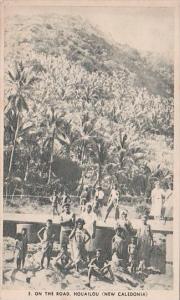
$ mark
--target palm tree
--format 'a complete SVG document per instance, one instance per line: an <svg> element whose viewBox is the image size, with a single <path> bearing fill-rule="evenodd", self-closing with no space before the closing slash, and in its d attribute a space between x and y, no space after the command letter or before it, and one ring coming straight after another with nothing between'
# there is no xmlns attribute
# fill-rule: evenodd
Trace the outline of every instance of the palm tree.
<svg viewBox="0 0 180 300"><path fill-rule="evenodd" d="M12 166L18 135L22 120L22 112L24 111L28 111L29 109L27 103L27 97L29 97L29 90L30 92L32 86L35 82L38 79L35 77L30 75L27 71L21 61L20 63L16 63L14 73L9 71L8 72L10 83L15 91L15 93L11 95L7 98L8 102L5 108L5 114L8 114L9 110L13 116L15 125L12 149L10 157L8 173L8 178L11 176Z"/></svg>
<svg viewBox="0 0 180 300"><path fill-rule="evenodd" d="M96 163L98 165L97 180L98 184L101 185L102 180L103 170L105 166L108 161L108 144L102 137L97 135L97 136L93 138L93 142L90 146L90 154L95 164Z"/></svg>

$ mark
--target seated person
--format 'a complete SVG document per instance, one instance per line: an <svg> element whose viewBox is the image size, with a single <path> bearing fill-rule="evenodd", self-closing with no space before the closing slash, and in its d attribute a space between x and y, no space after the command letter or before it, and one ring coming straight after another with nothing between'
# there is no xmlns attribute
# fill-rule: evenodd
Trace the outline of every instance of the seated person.
<svg viewBox="0 0 180 300"><path fill-rule="evenodd" d="M54 266L63 273L67 273L69 270L73 268L73 262L71 256L71 255L67 250L67 244L63 244L61 249L59 253L55 259Z"/></svg>
<svg viewBox="0 0 180 300"><path fill-rule="evenodd" d="M92 275L101 279L108 273L109 273L112 281L114 281L114 276L109 262L103 258L102 251L101 249L97 249L96 252L96 257L92 259L89 265L88 276L88 282L86 285L86 286L91 287L90 282Z"/></svg>

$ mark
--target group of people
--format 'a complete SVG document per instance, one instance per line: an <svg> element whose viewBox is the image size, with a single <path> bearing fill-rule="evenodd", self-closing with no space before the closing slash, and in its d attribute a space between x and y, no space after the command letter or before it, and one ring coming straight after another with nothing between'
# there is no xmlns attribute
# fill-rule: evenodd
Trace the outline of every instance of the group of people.
<svg viewBox="0 0 180 300"><path fill-rule="evenodd" d="M173 186L172 182L168 183L166 183L164 188L162 188L159 181L156 181L154 185L155 185L154 188L151 193L151 209L150 214L156 219L164 219L165 221L169 218L172 218L173 214Z"/></svg>
<svg viewBox="0 0 180 300"><path fill-rule="evenodd" d="M96 217L92 209L92 205L89 203L86 204L86 209L82 214L82 216L76 219L74 214L71 211L69 203L65 203L63 207L63 212L60 218L60 235L59 240L60 246L60 250L56 257L53 260L53 267L61 273L66 274L72 269L74 269L79 273L81 268L88 268L88 279L87 286L91 287L91 277L94 276L101 278L109 274L109 280L113 281L114 277L113 270L119 270L133 275L137 269L145 269L149 264L149 255L153 240L151 229L147 222L147 216L143 216L143 222L141 227L137 232L133 227L127 216L127 211L122 211L121 217L118 221L115 228L115 234L112 240L112 262L108 261L106 255L106 249L95 249L93 241L96 237ZM49 268L53 253L53 246L55 239L53 221L49 218L44 226L36 233L41 243L41 252L40 269L44 268L45 258L46 260L47 268ZM27 244L28 242L26 229L24 227L21 233L18 233L15 248L17 269L19 269L24 267L25 260L27 252Z"/></svg>
<svg viewBox="0 0 180 300"><path fill-rule="evenodd" d="M121 196L116 183L110 190L110 194L107 202L106 199L105 193L100 185L93 192L89 187L85 187L81 194L80 199L80 208L81 212L85 211L86 205L87 203L91 203L93 212L95 213L98 219L102 219L102 208L106 205L106 212L103 220L105 223L109 215L114 207L114 217L116 221L120 215L120 204L119 206ZM168 218L172 218L173 212L173 186L172 182L168 183L162 188L158 179L154 184L154 188L152 189L151 196L151 203L150 214L152 218L158 219L162 219L167 220ZM62 208L65 202L71 203L71 199L69 195L65 192L61 194L56 191L55 190L50 198L52 205L52 210L53 216L57 214L58 215L60 214L59 210L59 206Z"/></svg>
<svg viewBox="0 0 180 300"><path fill-rule="evenodd" d="M119 270L126 273L133 274L140 271L142 272L150 266L150 256L153 245L153 236L150 225L148 223L148 214L142 215L142 222L139 229L134 229L128 218L128 211L124 209L120 209L119 202L119 192L116 184L111 191L104 218L102 218L102 208L104 205L104 192L101 187L98 187L92 200L89 196L87 188L82 192L80 202L80 213L77 217L71 210L71 200L69 196L64 193L61 202L61 214L59 213L57 195L55 191L52 197L53 213L60 214L59 223L60 227L59 242L60 246L60 250L58 254L53 260L53 264L56 269L65 274L74 268L78 273L82 267L88 267L88 285L89 287L92 275L99 277L103 277L108 273L111 281L115 280L113 272ZM96 249L94 241L96 237L96 224L99 218L105 222L114 207L115 233L112 239L112 251L111 264L105 255L106 249ZM53 221L49 218L46 223L37 233L37 235L41 243L41 259L40 264L42 270L44 267L44 260L47 259L47 267L48 269L52 258L53 248L55 237ZM155 182L155 187L152 191L152 202L151 213L156 218L162 216L162 205L166 202L171 203L166 206L169 207L172 205L172 190L168 189L166 193L159 187L159 182ZM17 269L24 268L28 242L26 229L24 227L21 233L17 233L15 248L15 253Z"/></svg>

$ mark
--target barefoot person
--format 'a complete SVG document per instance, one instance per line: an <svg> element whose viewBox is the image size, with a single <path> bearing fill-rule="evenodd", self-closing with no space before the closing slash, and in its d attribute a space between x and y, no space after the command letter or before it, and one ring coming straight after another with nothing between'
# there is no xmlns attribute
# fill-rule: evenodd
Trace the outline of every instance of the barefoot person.
<svg viewBox="0 0 180 300"><path fill-rule="evenodd" d="M50 219L48 219L45 226L40 229L37 234L40 241L41 241L42 247L42 252L41 265L41 269L45 268L44 267L44 260L46 257L47 261L47 268L49 268L50 260L52 255L53 245L54 240L55 236L53 232L52 220Z"/></svg>
<svg viewBox="0 0 180 300"><path fill-rule="evenodd" d="M71 232L74 227L75 223L75 217L74 213L71 212L70 208L70 204L65 202L63 206L63 212L60 216L60 247L64 244L68 245L69 241L69 236Z"/></svg>
<svg viewBox="0 0 180 300"><path fill-rule="evenodd" d="M67 247L67 245L65 244L63 244L61 249L56 258L55 257L54 267L58 270L63 273L67 273L69 270L73 268L73 260L72 260L70 252L68 252Z"/></svg>
<svg viewBox="0 0 180 300"><path fill-rule="evenodd" d="M124 228L119 225L118 224L115 228L115 235L112 240L112 253L113 253L112 257L112 261L114 268L125 270L127 266L128 258L128 244L126 240L125 232Z"/></svg>
<svg viewBox="0 0 180 300"><path fill-rule="evenodd" d="M24 255L23 250L23 246L22 235L21 233L17 233L16 238L15 246L14 251L14 257L16 265L17 270L21 269Z"/></svg>
<svg viewBox="0 0 180 300"><path fill-rule="evenodd" d="M109 202L109 206L108 204L106 215L104 221L105 223L107 219L109 215L109 214L113 208L114 206L115 212L115 219L116 221L119 217L119 192L116 184L112 189L111 192Z"/></svg>
<svg viewBox="0 0 180 300"><path fill-rule="evenodd" d="M72 239L73 241L73 251L74 261L77 273L78 271L79 273L79 266L80 262L85 261L86 261L87 256L87 252L85 247L86 243L90 240L91 237L88 231L87 230L83 228L85 223L84 219L80 218L78 218L76 222L76 226L75 227L72 231L69 237L69 239Z"/></svg>
<svg viewBox="0 0 180 300"><path fill-rule="evenodd" d="M28 244L27 229L26 228L22 228L21 234L22 234L23 251L22 265L22 269L23 267L24 269L26 254L27 256Z"/></svg>
<svg viewBox="0 0 180 300"><path fill-rule="evenodd" d="M104 259L102 254L102 250L101 249L97 249L96 252L96 257L92 259L89 265L88 276L88 282L86 285L86 286L91 287L91 283L90 283L92 275L93 276L98 277L98 278L102 279L106 276L105 275L109 273L110 274L110 278L113 282L114 281L114 277L113 273L111 269L111 265L110 265L109 261Z"/></svg>
<svg viewBox="0 0 180 300"><path fill-rule="evenodd" d="M86 206L85 212L82 215L82 216L85 221L85 223L84 227L89 233L91 237L89 241L86 244L86 248L88 255L89 258L91 258L93 251L93 239L95 238L96 232L96 218L97 220L95 213L93 211L91 203L87 203Z"/></svg>
<svg viewBox="0 0 180 300"><path fill-rule="evenodd" d="M149 268L150 260L150 255L153 244L153 235L151 229L151 227L148 223L147 225L148 216L146 215L145 214L142 218L142 224L137 233L137 241L138 251L139 267L140 271L144 271L148 266Z"/></svg>
<svg viewBox="0 0 180 300"><path fill-rule="evenodd" d="M132 224L128 218L128 211L124 209L125 210L122 210L121 214L121 218L117 220L117 224L118 224L123 227L125 233L125 237L128 243L128 245L131 241L131 237L132 237L136 234L136 230L133 228Z"/></svg>

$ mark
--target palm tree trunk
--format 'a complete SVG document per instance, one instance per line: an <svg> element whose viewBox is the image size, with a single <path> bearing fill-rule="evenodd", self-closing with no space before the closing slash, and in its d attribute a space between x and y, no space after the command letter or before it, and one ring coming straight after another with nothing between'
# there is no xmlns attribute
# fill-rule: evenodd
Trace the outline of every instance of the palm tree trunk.
<svg viewBox="0 0 180 300"><path fill-rule="evenodd" d="M27 162L25 174L24 178L24 182L26 182L28 177L29 167L29 159Z"/></svg>
<svg viewBox="0 0 180 300"><path fill-rule="evenodd" d="M53 157L54 146L55 132L55 127L53 131L52 142L51 152L50 163L48 175L48 182L47 182L49 185L51 178L52 169Z"/></svg>
<svg viewBox="0 0 180 300"><path fill-rule="evenodd" d="M17 118L17 122L16 129L14 138L13 147L11 153L9 165L8 176L6 177L10 177L12 168L12 166L14 155L16 145L16 141L19 129L19 112Z"/></svg>
<svg viewBox="0 0 180 300"><path fill-rule="evenodd" d="M101 163L99 163L98 174L98 182L99 186L101 186L102 178L102 167Z"/></svg>

